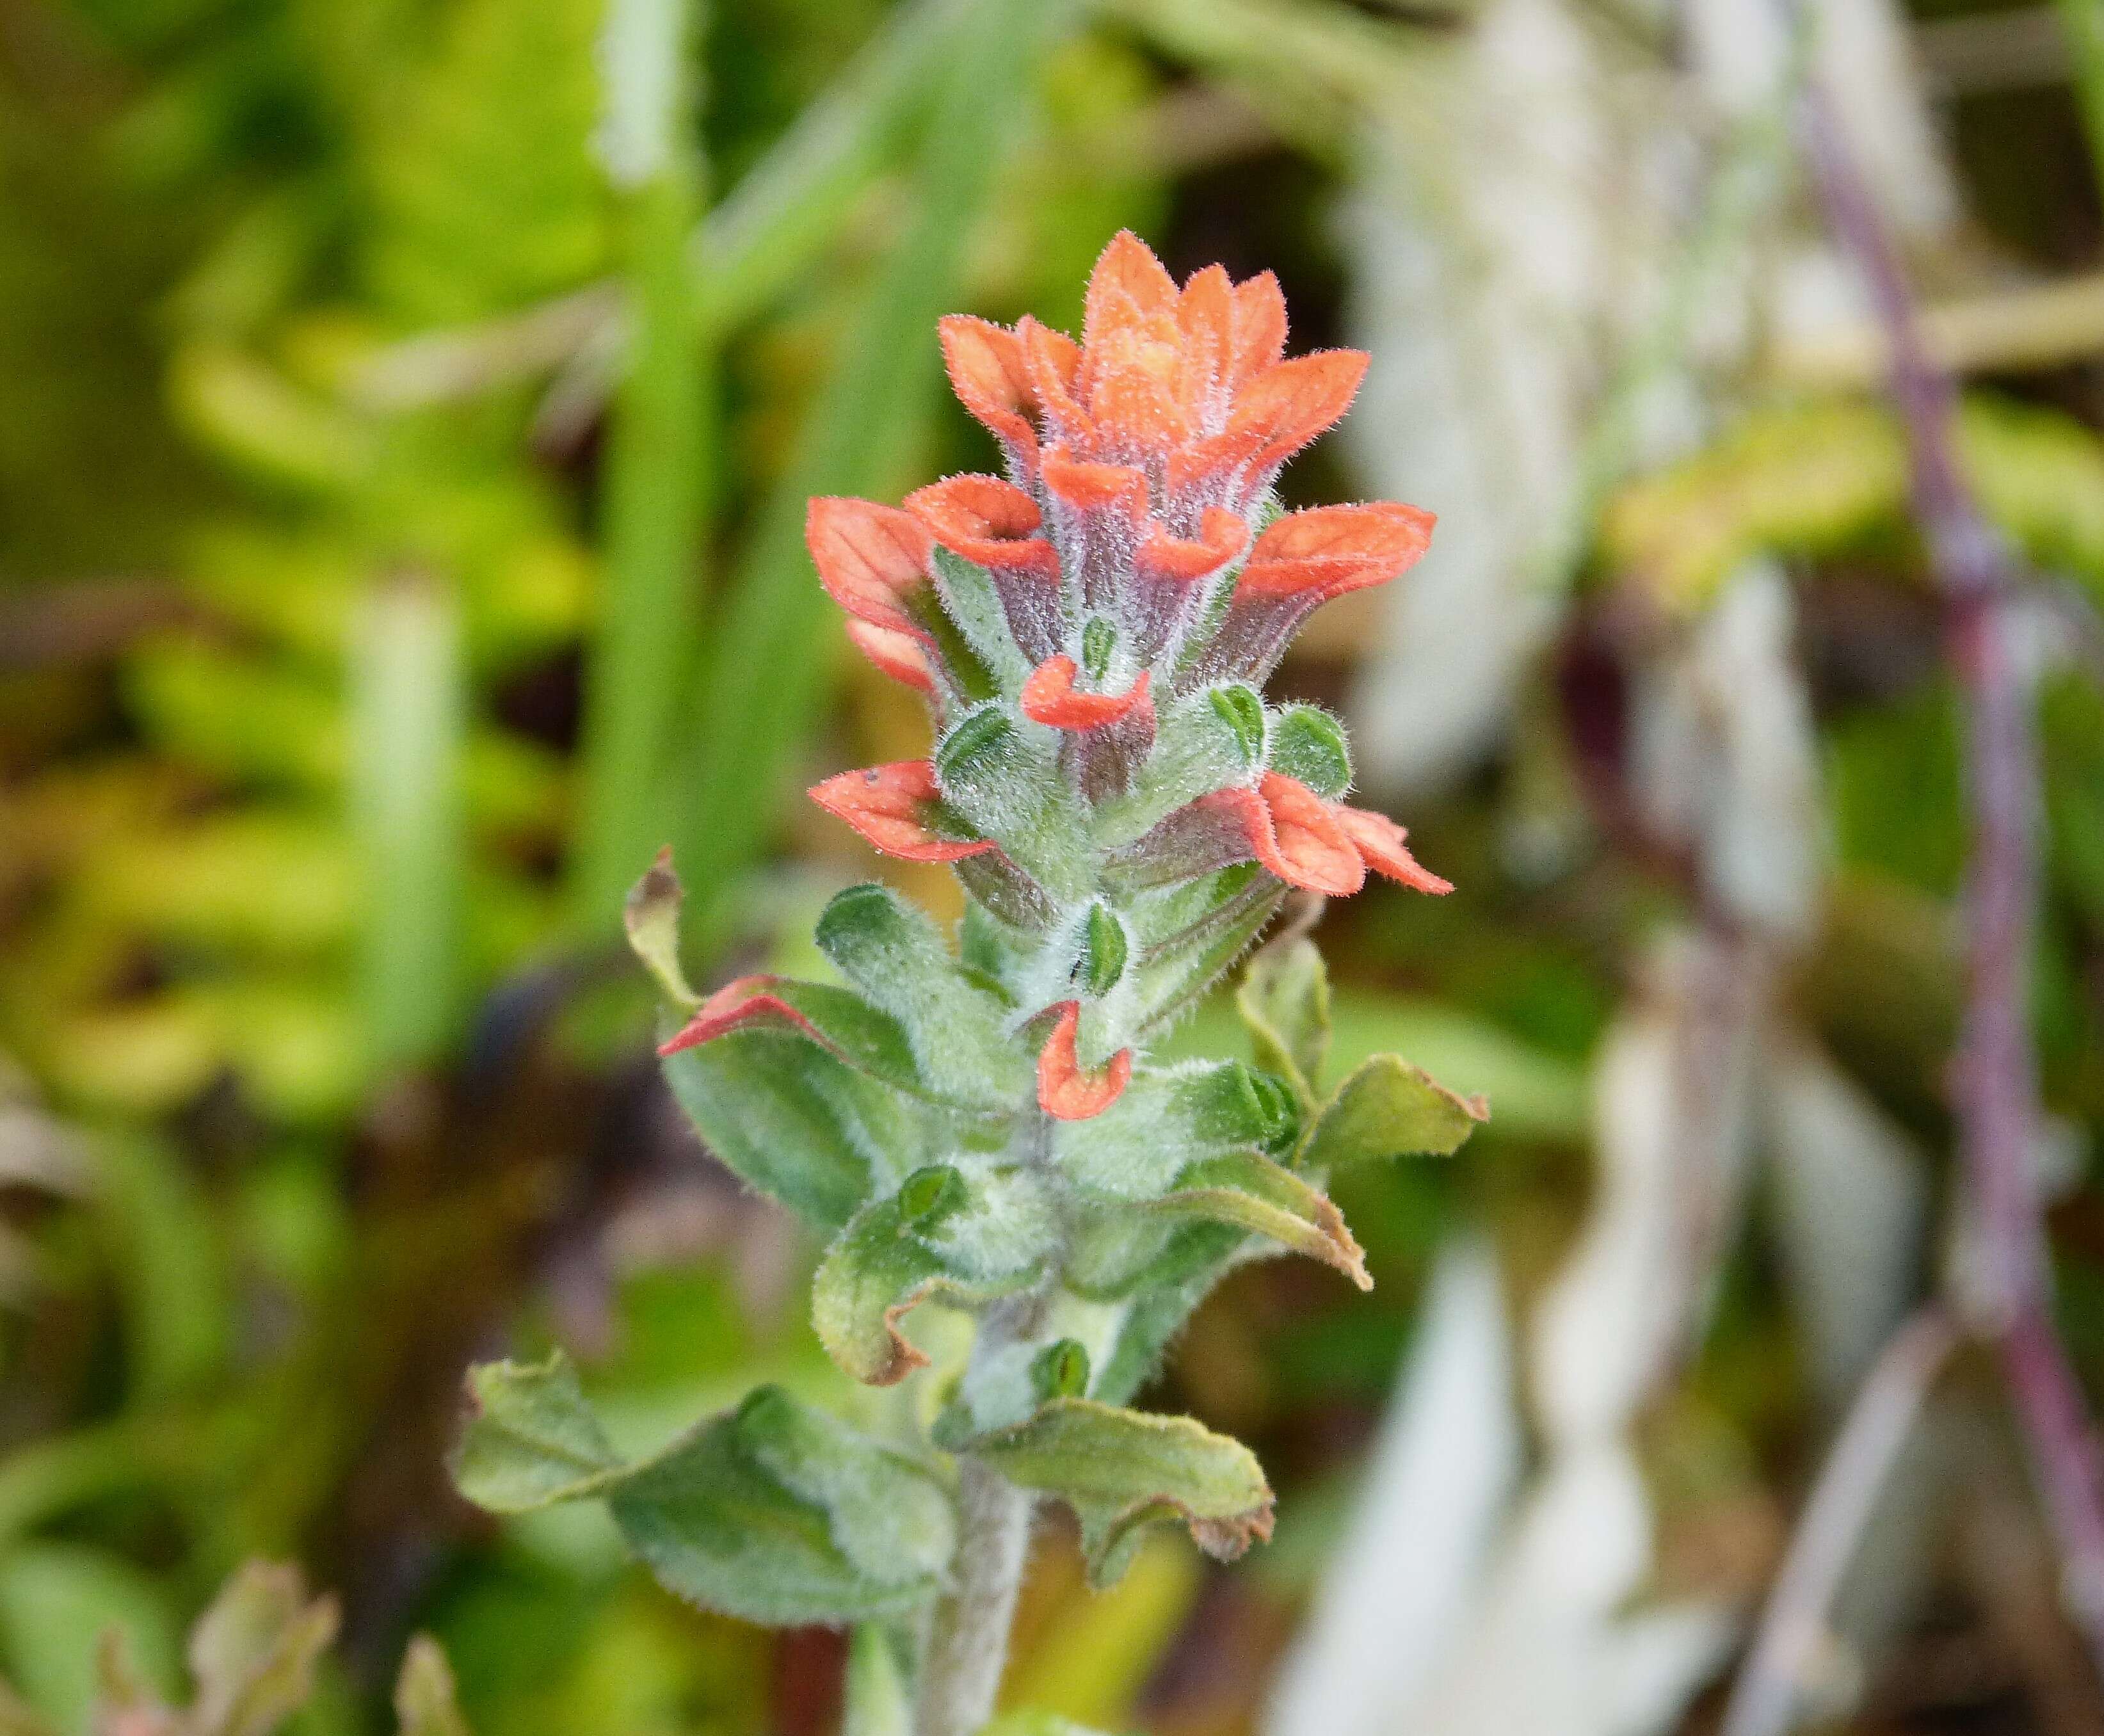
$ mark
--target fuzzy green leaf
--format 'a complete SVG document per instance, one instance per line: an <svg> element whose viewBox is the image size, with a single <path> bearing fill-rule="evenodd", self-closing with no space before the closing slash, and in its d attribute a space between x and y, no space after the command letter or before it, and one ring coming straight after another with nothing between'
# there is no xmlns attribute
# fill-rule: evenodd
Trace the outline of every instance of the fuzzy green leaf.
<svg viewBox="0 0 2104 1736"><path fill-rule="evenodd" d="M626 1539L667 1588L702 1605L748 1620L778 1625L863 1620L910 1613L938 1589L954 1545L954 1518L947 1490L930 1471L773 1387L759 1388L735 1410L698 1425L658 1455L631 1465L613 1453L567 1363L559 1355L537 1368L502 1365L472 1371L470 1381L479 1404L455 1461L455 1479L468 1497L497 1512L522 1512L575 1497L602 1497Z"/></svg>
<svg viewBox="0 0 2104 1736"><path fill-rule="evenodd" d="M1267 945L1252 959L1237 996L1237 1006L1250 1034L1257 1064L1286 1080L1306 1110L1313 1111L1331 1037L1330 993L1326 966L1318 948L1302 936L1282 947Z"/></svg>
<svg viewBox="0 0 2104 1736"><path fill-rule="evenodd" d="M965 651L965 667L975 677L968 688L972 697L990 697L997 687L1015 691L1030 672L1029 664L1015 645L991 572L939 545L934 549L932 563L941 609L922 618L921 623L937 635L945 659L954 668L959 650Z"/></svg>
<svg viewBox="0 0 2104 1736"><path fill-rule="evenodd" d="M887 1180L928 1149L939 1118L934 1110L849 1065L838 1054L796 1031L758 1024L731 1030L666 1058L663 1069L674 1096L712 1152L747 1183L786 1204L820 1229L836 1231L875 1189L882 1167ZM903 1064L911 1063L902 1036L898 1039ZM843 1000L854 1000L850 991L833 990Z"/></svg>
<svg viewBox="0 0 2104 1736"><path fill-rule="evenodd" d="M911 1050L917 1080L932 1094L953 1102L1006 1111L1027 1095L1032 1064L1022 1047L1002 1034L1008 1009L998 997L967 979L930 918L889 887L871 884L848 889L833 898L819 919L815 937L821 949L883 1014L897 1021Z"/></svg>
<svg viewBox="0 0 2104 1736"><path fill-rule="evenodd" d="M1353 775L1348 743L1341 724L1327 712L1313 706L1295 705L1277 714L1272 724L1268 761L1269 768L1300 781L1321 796L1331 800L1340 799L1351 788Z"/></svg>
<svg viewBox="0 0 2104 1736"><path fill-rule="evenodd" d="M1192 1419L1140 1413L1084 1399L1063 1398L1045 1404L1025 1422L972 1439L967 1448L1012 1482L1064 1499L1079 1517L1092 1584L1107 1586L1120 1578L1148 1524L1168 1522L1187 1523L1202 1548L1219 1559L1232 1559L1271 1533L1274 1499L1255 1457L1238 1442L1212 1433Z"/></svg>
<svg viewBox="0 0 2104 1736"><path fill-rule="evenodd" d="M455 1484L469 1500L492 1512L507 1515L528 1512L600 1492L623 1467L583 1395L570 1360L559 1350L542 1364L524 1365L507 1362L474 1366L466 1378L472 1410L452 1461Z"/></svg>
<svg viewBox="0 0 2104 1736"><path fill-rule="evenodd" d="M1348 1075L1311 1122L1295 1155L1295 1167L1326 1172L1348 1163L1414 1154L1447 1155L1456 1150L1490 1112L1481 1097L1464 1097L1432 1080L1424 1072L1393 1055L1375 1055Z"/></svg>
<svg viewBox="0 0 2104 1736"><path fill-rule="evenodd" d="M1010 1292L1032 1280L1056 1241L1058 1225L1036 1179L1020 1168L967 1178L953 1167L932 1166L910 1176L898 1192L863 1209L830 1247L814 1282L813 1319L820 1341L836 1363L854 1378L871 1385L894 1385L927 1360L903 1335L898 1323L914 1306L933 1297L971 1306Z"/></svg>
<svg viewBox="0 0 2104 1736"><path fill-rule="evenodd" d="M660 1455L624 1476L608 1490L608 1506L626 1537L668 1589L702 1606L769 1626L862 1620L909 1613L935 1594L955 1545L954 1519L947 1493L932 1473L772 1387L758 1389L735 1411L698 1427Z"/></svg>
<svg viewBox="0 0 2104 1736"><path fill-rule="evenodd" d="M1181 1176L1174 1190L1141 1208L1151 1214L1228 1225L1253 1232L1336 1268L1363 1291L1373 1287L1360 1249L1335 1203L1302 1176L1256 1152L1241 1152L1197 1163Z"/></svg>
<svg viewBox="0 0 2104 1736"><path fill-rule="evenodd" d="M1218 890L1212 904L1196 920L1173 937L1148 947L1137 975L1138 1026L1143 1032L1166 1024L1200 999L1246 949L1274 915L1285 889L1269 877L1251 873L1245 864L1220 871L1205 884Z"/></svg>
<svg viewBox="0 0 2104 1736"><path fill-rule="evenodd" d="M1171 813L1210 791L1249 781L1264 760L1264 707L1253 689L1237 685L1204 689L1170 702L1159 714L1156 743L1127 792L1106 802L1098 810L1095 823L1098 842L1107 849L1134 843Z"/></svg>
<svg viewBox="0 0 2104 1736"><path fill-rule="evenodd" d="M1037 726L1021 727L1001 703L992 703L965 714L938 743L933 760L943 798L981 835L997 840L1005 856L1058 899L1085 895L1095 879L1086 806L1059 770L1054 732Z"/></svg>

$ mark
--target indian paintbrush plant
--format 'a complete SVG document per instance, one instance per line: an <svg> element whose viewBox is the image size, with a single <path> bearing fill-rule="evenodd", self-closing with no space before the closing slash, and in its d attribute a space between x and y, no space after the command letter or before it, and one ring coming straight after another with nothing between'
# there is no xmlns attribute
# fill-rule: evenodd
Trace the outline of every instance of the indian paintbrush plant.
<svg viewBox="0 0 2104 1736"><path fill-rule="evenodd" d="M769 1386L639 1462L615 1453L565 1361L477 1368L455 1472L470 1498L500 1514L596 1497L665 1586L704 1606L764 1624L859 1623L849 1705L857 1727L968 1736L991 1717L1035 1506L1052 1499L1073 1509L1094 1582L1116 1580L1148 1525L1179 1522L1221 1558L1269 1535L1273 1496L1250 1453L1191 1420L1126 1408L1198 1301L1233 1265L1291 1249L1369 1285L1361 1252L1323 1186L1344 1165L1455 1149L1485 1113L1394 1055L1376 1056L1324 1091L1328 993L1320 956L1304 937L1272 944L1254 959L1238 994L1257 1061L1151 1062L1148 1047L1247 951L1290 894L1351 895L1375 872L1428 894L1450 889L1414 860L1392 820L1344 804L1352 766L1340 725L1319 708L1267 704L1260 689L1299 625L1323 601L1394 578L1425 549L1431 515L1387 502L1282 511L1273 489L1282 464L1344 414L1366 359L1339 350L1286 359L1283 298L1268 273L1237 285L1216 266L1178 287L1142 242L1121 234L1091 276L1081 343L1026 318L1012 330L961 315L941 323L951 382L1003 449L1007 475L952 476L891 507L848 498L814 500L807 535L818 575L869 659L925 696L934 730L933 757L830 777L811 796L883 853L952 867L966 896L954 937L888 886L864 884L833 899L816 934L841 984L747 975L701 999L677 964L679 886L662 859L631 896L630 937L669 1002L664 1061L671 1090L717 1158L827 1238L812 1300L817 1335L848 1376L903 1396L842 1417ZM925 1303L970 1323L954 1354L929 1353L944 1337L907 1322Z"/></svg>

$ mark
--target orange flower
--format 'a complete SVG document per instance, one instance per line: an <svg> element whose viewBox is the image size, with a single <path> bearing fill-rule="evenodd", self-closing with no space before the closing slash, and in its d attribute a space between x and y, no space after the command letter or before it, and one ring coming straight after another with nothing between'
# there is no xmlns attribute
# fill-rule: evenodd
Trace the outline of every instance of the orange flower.
<svg viewBox="0 0 2104 1736"><path fill-rule="evenodd" d="M952 862L997 848L991 840L957 840L941 836L934 825L941 815L940 793L932 764L926 760L898 762L836 774L811 788L808 793L819 806L846 823L878 850L907 859L929 862Z"/></svg>
<svg viewBox="0 0 2104 1736"><path fill-rule="evenodd" d="M1228 788L1201 799L1198 806L1223 815L1238 836L1250 857L1288 885L1332 896L1348 896L1364 884L1366 868L1354 842L1331 813L1331 806L1299 782L1280 773L1266 772L1255 788Z"/></svg>
<svg viewBox="0 0 2104 1736"><path fill-rule="evenodd" d="M1072 1121L1092 1118L1115 1104L1129 1082L1133 1064L1130 1049L1121 1050L1099 1069L1085 1072L1080 1064L1077 1047L1081 1003L1072 1000L1058 1004L1055 1025L1040 1053L1037 1069L1039 1105L1045 1113L1057 1119Z"/></svg>
<svg viewBox="0 0 2104 1736"><path fill-rule="evenodd" d="M1197 682L1240 676L1260 680L1268 672L1307 616L1325 602L1353 591L1383 583L1408 569L1425 552L1434 524L1433 515L1415 507L1389 502L1321 507L1283 515L1259 535L1237 582L1227 616L1197 666Z"/></svg>
<svg viewBox="0 0 2104 1736"><path fill-rule="evenodd" d="M1246 511L1283 461L1340 420L1355 394L1367 359L1361 352L1334 350L1283 361L1286 316L1277 280L1268 272L1237 286L1217 265L1197 273L1180 290L1150 250L1130 232L1120 232L1103 253L1090 280L1081 344L1026 317L1013 331L961 315L941 323L946 364L960 401L1001 440L1021 482L1035 480L1043 445L1063 444L1072 460L1144 466L1159 491L1157 510L1184 520L1210 503Z"/></svg>
<svg viewBox="0 0 2104 1736"><path fill-rule="evenodd" d="M935 692L934 667L926 650L913 634L875 625L862 620L849 620L846 628L849 638L880 672L925 694L932 694Z"/></svg>
<svg viewBox="0 0 2104 1736"><path fill-rule="evenodd" d="M931 542L928 531L908 512L851 498L824 497L812 498L807 509L806 542L824 587L852 618L925 641L928 636L907 611L907 600L929 584L927 567Z"/></svg>
<svg viewBox="0 0 2104 1736"><path fill-rule="evenodd" d="M1226 819L1247 853L1241 859L1253 859L1288 885L1331 896L1348 896L1362 889L1369 868L1423 892L1442 894L1452 890L1451 884L1420 867L1404 846L1405 830L1384 815L1323 799L1303 783L1282 773L1267 772L1255 788L1235 788L1217 792L1194 805Z"/></svg>

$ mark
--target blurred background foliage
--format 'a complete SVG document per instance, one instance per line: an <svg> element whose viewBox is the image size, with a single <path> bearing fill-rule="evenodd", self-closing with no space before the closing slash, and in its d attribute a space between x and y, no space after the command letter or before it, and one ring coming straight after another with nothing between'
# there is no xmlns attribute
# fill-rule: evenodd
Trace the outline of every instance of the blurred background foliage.
<svg viewBox="0 0 2104 1736"><path fill-rule="evenodd" d="M0 1676L60 1731L82 1729L106 1624L156 1694L176 1694L181 1633L243 1560L295 1558L341 1599L342 1634L295 1729L377 1730L411 1633L444 1642L470 1727L507 1736L823 1732L838 1716L840 1636L764 1633L679 1607L588 1511L492 1527L452 1495L440 1470L467 1359L562 1341L639 1441L765 1378L840 1401L800 1312L812 1250L694 1151L655 1085L643 996L611 944L621 890L666 841L698 903L697 973L814 962L802 936L827 893L872 867L794 798L822 770L921 752L918 711L850 659L800 544L808 495L898 492L992 454L943 392L933 321L952 309L1074 326L1093 256L1129 225L1172 265L1280 272L1301 346L1353 341L1378 358L1360 411L1290 481L1308 501L1397 494L1442 514L1442 550L1403 594L1329 610L1283 679L1355 719L1363 785L1462 890L1439 904L1372 894L1326 922L1343 1060L1391 1047L1493 1102L1496 1119L1451 1167L1369 1175L1344 1202L1380 1286L1371 1300L1282 1264L1242 1272L1196 1319L1161 1397L1255 1442L1282 1493L1278 1542L1233 1576L1165 1541L1101 1600L1055 1539L1028 1588L1010 1695L1117 1729L1530 1735L1519 1701L1486 1725L1482 1677L1539 1680L1571 1735L1714 1727L1721 1671L1868 1356L1950 1260L1950 1054L1961 987L1952 909L1967 853L1954 694L1861 299L1821 239L1788 142L1796 53L1742 0L0 0ZM2104 1391L2104 439L2096 7L1834 0L1825 65L1967 390L1964 455L1987 506L2030 561L2049 821L2035 988L2064 1332ZM2065 1630L1990 1379L1961 1365L1838 1618L1817 1709L1862 1730L2094 1730L2099 1698ZM1571 1387L1622 1396L1599 1432L1642 1477L1633 1518L1608 1500L1565 1546L1621 1561L1604 1591L1528 1596L1527 1491L1571 1444ZM1475 1539L1417 1549L1397 1453L1434 1441L1504 1472ZM1267 1697L1310 1603L1328 1690ZM1336 1650L1340 1583L1393 1617ZM1433 1611L1458 1663L1408 1676ZM1232 1050L1233 1020L1206 1008L1183 1040ZM1950 1520L1951 1478L1995 1526Z"/></svg>

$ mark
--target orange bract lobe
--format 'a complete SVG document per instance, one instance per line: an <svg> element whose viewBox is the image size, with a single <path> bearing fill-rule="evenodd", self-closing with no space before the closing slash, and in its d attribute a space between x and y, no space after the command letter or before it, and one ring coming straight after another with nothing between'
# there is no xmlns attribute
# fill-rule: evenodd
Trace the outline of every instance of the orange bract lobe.
<svg viewBox="0 0 2104 1736"><path fill-rule="evenodd" d="M899 600L905 593L925 582L931 543L928 531L907 511L852 498L814 498L807 508L806 542L823 586L852 617L896 631L907 631L911 624Z"/></svg>
<svg viewBox="0 0 2104 1736"><path fill-rule="evenodd" d="M1413 507L1387 502L1365 505L1325 507L1288 514L1274 521L1257 540L1238 587L1250 596L1290 596L1311 592L1323 600L1386 581L1407 569L1425 552L1433 527L1433 515Z"/></svg>
<svg viewBox="0 0 2104 1736"><path fill-rule="evenodd" d="M784 1000L768 991L777 978L762 974L738 978L718 990L698 1007L682 1030L658 1047L658 1055L666 1057L708 1042L730 1031L759 1024L789 1026L815 1038L816 1033L808 1020Z"/></svg>
<svg viewBox="0 0 2104 1736"><path fill-rule="evenodd" d="M1046 660L1035 669L1023 685L1020 697L1021 710L1033 721L1065 730L1085 731L1117 722L1140 707L1149 707L1150 672L1143 670L1129 689L1120 694L1081 693L1075 685L1081 671L1073 658L1063 654Z"/></svg>
<svg viewBox="0 0 2104 1736"><path fill-rule="evenodd" d="M931 763L913 760L847 772L822 781L808 791L814 801L847 823L876 850L907 859L931 862L953 862L996 848L991 840L954 840L942 837L929 823L939 810L940 792Z"/></svg>
<svg viewBox="0 0 2104 1736"><path fill-rule="evenodd" d="M1131 1077L1132 1059L1130 1050L1121 1050L1100 1069L1085 1072L1081 1066L1077 1049L1081 1003L1071 1000L1058 1004L1056 1023L1040 1053L1037 1069L1039 1105L1043 1112L1058 1120L1088 1120L1108 1109L1122 1094Z"/></svg>
<svg viewBox="0 0 2104 1736"><path fill-rule="evenodd" d="M1038 533L1043 520L1036 500L1024 489L992 476L965 475L950 477L908 495L904 509L938 544L965 559L983 565L1027 569L1056 578L1059 561L1051 547Z"/></svg>

